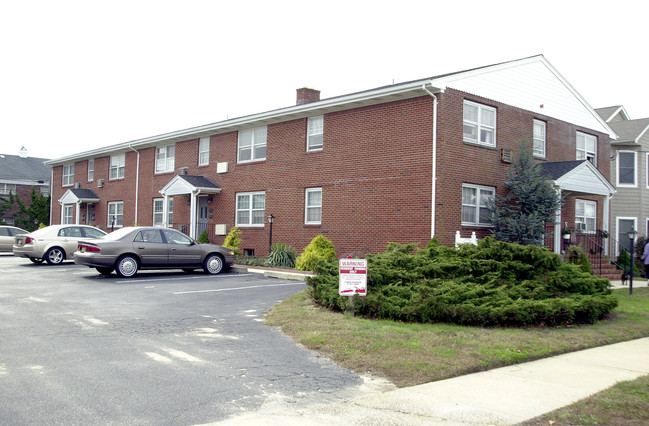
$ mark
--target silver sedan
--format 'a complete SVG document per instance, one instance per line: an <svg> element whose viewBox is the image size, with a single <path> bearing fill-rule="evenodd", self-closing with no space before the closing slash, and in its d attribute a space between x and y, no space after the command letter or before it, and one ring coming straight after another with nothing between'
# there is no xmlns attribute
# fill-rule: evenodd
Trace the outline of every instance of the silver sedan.
<svg viewBox="0 0 649 426"><path fill-rule="evenodd" d="M20 234L25 234L29 232L20 228L10 226L6 226L2 225L4 226L0 226L0 252L12 252L12 248L15 240L15 235Z"/></svg>
<svg viewBox="0 0 649 426"><path fill-rule="evenodd" d="M30 233L22 234L18 234L14 236L13 252L14 256L28 258L35 263L42 263L44 259L49 264L59 264L67 259L71 259L80 239L99 238L107 233L93 226L69 224L67 225L53 225L39 229Z"/></svg>
<svg viewBox="0 0 649 426"><path fill-rule="evenodd" d="M138 270L149 269L181 269L186 272L190 272L198 268L203 268L206 273L213 274L218 274L227 266L233 264L235 259L233 250L218 245L210 244L201 244L175 229L152 227L127 227L115 231L99 239L79 242L78 249L74 254L75 263L97 269L101 274L108 275L115 271L120 277L133 277Z"/></svg>

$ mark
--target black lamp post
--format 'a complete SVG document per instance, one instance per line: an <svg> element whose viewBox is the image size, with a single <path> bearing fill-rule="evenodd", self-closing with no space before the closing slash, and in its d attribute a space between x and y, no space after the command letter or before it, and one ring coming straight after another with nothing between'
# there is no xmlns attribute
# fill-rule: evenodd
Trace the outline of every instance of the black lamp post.
<svg viewBox="0 0 649 426"><path fill-rule="evenodd" d="M638 234L638 232L632 227L627 233L627 235L630 240L630 256L629 279L629 296L632 296L633 290L633 286L634 264L633 260L634 256L634 241Z"/></svg>
<svg viewBox="0 0 649 426"><path fill-rule="evenodd" d="M272 231L273 221L275 217L272 213L266 218L268 218L269 226L269 256L271 252L272 242Z"/></svg>

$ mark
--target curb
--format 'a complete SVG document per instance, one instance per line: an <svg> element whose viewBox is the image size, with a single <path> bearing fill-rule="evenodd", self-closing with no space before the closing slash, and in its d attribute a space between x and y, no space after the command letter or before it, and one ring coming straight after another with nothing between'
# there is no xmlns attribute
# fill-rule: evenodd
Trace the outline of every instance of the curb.
<svg viewBox="0 0 649 426"><path fill-rule="evenodd" d="M301 281L305 281L308 277L314 275L310 272L299 272L279 270L266 269L257 267L250 267L242 265L232 265L230 268L232 272L239 273L252 273L261 274L265 277L268 277L281 279Z"/></svg>

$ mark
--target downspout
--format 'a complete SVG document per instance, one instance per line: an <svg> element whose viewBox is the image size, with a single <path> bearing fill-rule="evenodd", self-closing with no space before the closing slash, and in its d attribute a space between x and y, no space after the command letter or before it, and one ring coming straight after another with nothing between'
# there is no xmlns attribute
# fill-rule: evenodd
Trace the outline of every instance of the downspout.
<svg viewBox="0 0 649 426"><path fill-rule="evenodd" d="M50 197L49 220L49 224L47 225L52 225L53 204L53 166L51 169L51 177L49 187L50 185Z"/></svg>
<svg viewBox="0 0 649 426"><path fill-rule="evenodd" d="M432 165L432 177L431 200L431 238L435 237L436 198L436 188L437 172L436 168L437 158L437 118L438 100L435 94L426 88L426 84L422 84L422 89L430 95L434 99L433 112L433 142ZM443 89L438 89L437 93L443 93Z"/></svg>
<svg viewBox="0 0 649 426"><path fill-rule="evenodd" d="M131 145L129 143L128 148L137 153L136 177L135 200L135 210L134 221L136 225L138 222L138 214L139 206L138 208L139 192L139 176L140 158L140 154L138 150L133 149Z"/></svg>

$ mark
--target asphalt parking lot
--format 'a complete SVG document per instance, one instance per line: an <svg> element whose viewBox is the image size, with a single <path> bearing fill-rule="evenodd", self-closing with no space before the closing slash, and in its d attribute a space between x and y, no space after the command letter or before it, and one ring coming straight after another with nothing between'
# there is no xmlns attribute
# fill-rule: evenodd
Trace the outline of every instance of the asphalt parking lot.
<svg viewBox="0 0 649 426"><path fill-rule="evenodd" d="M0 424L78 424L183 425L216 422L261 409L266 404L288 404L331 403L353 395L364 382L360 377L300 347L275 328L263 325L264 313L280 301L304 289L306 283L231 272L210 276L198 271L192 274L179 272L142 272L133 278L103 277L94 270L67 262L57 266L36 265L8 254L0 254Z"/></svg>

